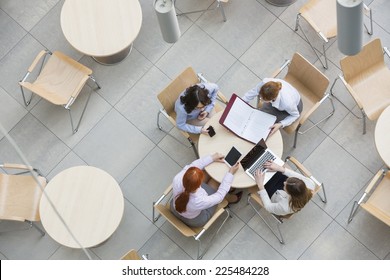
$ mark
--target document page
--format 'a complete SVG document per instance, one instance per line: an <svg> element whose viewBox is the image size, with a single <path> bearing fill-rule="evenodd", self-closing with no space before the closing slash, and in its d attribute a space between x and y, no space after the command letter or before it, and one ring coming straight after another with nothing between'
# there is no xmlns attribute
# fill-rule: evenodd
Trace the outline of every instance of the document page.
<svg viewBox="0 0 390 280"><path fill-rule="evenodd" d="M256 144L261 138L266 139L270 131L270 127L275 123L276 117L267 113L258 110L254 108L241 99L237 95L233 94L226 109L227 110L227 114L224 113L220 121L222 125L226 127L234 133L243 138L251 142Z"/></svg>

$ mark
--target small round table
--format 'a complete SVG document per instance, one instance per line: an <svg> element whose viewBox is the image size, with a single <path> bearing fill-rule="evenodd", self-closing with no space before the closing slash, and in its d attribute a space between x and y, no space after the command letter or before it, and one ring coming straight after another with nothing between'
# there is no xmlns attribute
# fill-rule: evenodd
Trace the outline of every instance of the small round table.
<svg viewBox="0 0 390 280"><path fill-rule="evenodd" d="M65 170L56 175L46 186L45 191L48 196L68 227L75 237L82 244L80 246L73 238L56 213L45 195L42 195L40 203L40 214L42 225L50 236L59 243L65 246L73 248L79 248L83 247L88 248L98 245L108 239L118 227L122 218L124 209L124 198L120 187L113 177L106 172L95 167L87 166L77 166Z"/></svg>
<svg viewBox="0 0 390 280"><path fill-rule="evenodd" d="M198 147L199 155L200 157L212 154L218 152L226 155L233 145L242 153L243 158L254 146L254 144L238 137L220 124L218 123L223 111L221 111L212 116L205 126L206 128L210 125L214 127L216 134L213 138L207 135L201 134L199 138ZM247 188L255 185L255 181L247 175L241 165L240 165L239 169L234 176L232 187L239 188ZM213 163L204 168L212 178L218 182L221 182L229 168L226 163ZM277 156L281 157L283 153L283 139L279 130L267 139L266 144Z"/></svg>
<svg viewBox="0 0 390 280"><path fill-rule="evenodd" d="M390 166L390 106L388 106L381 114L377 121L375 129L375 142L377 150L380 156L384 162L389 168Z"/></svg>
<svg viewBox="0 0 390 280"><path fill-rule="evenodd" d="M102 64L114 64L123 60L131 52L132 44L140 31L142 20L142 12L140 4L138 0L66 0L63 5L61 12L61 27L65 37L70 44L77 50L87 55L91 56L98 62Z"/></svg>

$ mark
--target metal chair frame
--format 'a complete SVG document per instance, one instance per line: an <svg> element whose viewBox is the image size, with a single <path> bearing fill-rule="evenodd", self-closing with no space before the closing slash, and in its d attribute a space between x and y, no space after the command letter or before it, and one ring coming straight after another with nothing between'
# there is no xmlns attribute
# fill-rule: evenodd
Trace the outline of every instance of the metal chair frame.
<svg viewBox="0 0 390 280"><path fill-rule="evenodd" d="M81 114L76 126L74 126L74 123L71 110L71 106L74 102L76 98L72 97L69 100L66 104L62 105L68 112L69 114L71 125L72 133L75 134L78 130L88 104L91 96L92 91L89 92L89 93ZM20 85L22 95L24 103L26 107L30 104L33 97L35 93L33 91L27 101L23 87L23 86ZM38 77L41 72L43 68L47 55L52 55L52 52L48 50L45 50L45 54L40 65L40 67L38 73ZM89 75L89 79L93 81L96 85L98 89L101 89L101 87L96 80L92 75ZM31 73L32 72L28 71L20 82L25 82Z"/></svg>
<svg viewBox="0 0 390 280"><path fill-rule="evenodd" d="M224 1L218 0L214 0L212 4L214 4L216 1L217 3L216 7L212 8L210 8L210 7L206 9L193 11L179 13L175 14L178 16L195 13L209 11L211 11L219 8L221 12L223 19L223 20L225 23L227 19L226 18L225 12L223 6L221 2L225 2ZM173 1L174 5L175 5L176 0Z"/></svg>

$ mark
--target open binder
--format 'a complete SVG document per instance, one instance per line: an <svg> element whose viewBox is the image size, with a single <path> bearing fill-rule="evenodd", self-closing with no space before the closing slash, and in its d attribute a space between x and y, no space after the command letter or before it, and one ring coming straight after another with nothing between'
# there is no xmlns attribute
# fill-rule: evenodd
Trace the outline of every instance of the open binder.
<svg viewBox="0 0 390 280"><path fill-rule="evenodd" d="M244 139L255 144L259 142L262 138L266 140L271 130L270 127L276 122L276 117L270 114L261 111L253 107L247 103L234 93L230 99L219 121L220 124L235 134L239 137Z"/></svg>

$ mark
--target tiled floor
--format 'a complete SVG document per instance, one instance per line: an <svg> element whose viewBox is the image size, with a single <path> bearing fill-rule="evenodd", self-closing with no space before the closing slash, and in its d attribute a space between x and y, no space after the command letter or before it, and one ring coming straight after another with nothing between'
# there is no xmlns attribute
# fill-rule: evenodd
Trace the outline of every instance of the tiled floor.
<svg viewBox="0 0 390 280"><path fill-rule="evenodd" d="M92 165L106 170L119 182L125 197L125 210L122 222L110 239L100 246L89 250L94 259L118 259L131 247L148 254L151 259L195 259L196 245L194 240L182 237L172 226L161 219L155 224L151 223L152 203L159 196L182 166L195 159L192 151L158 130L156 126L156 114L159 108L156 94L185 67L190 66L218 84L228 97L234 92L241 95L298 51L322 70L319 63L306 42L293 30L297 11L306 0L300 0L288 7L273 7L264 0L232 0L224 7L228 20L224 23L218 11L179 17L182 36L176 44L168 44L162 40L151 0L141 0L143 24L130 56L120 64L113 66L103 66L73 49L66 41L61 30L59 17L63 1L53 0L1 0L0 5L0 118L2 124L34 166L40 168L49 179L62 170L75 165ZM326 186L329 202L324 205L317 197L284 226L286 245L280 244L244 200L231 208L233 214L204 258L209 259L390 259L390 228L361 210L349 225L347 219L353 201L361 195L367 183L383 164L376 150L373 136L375 123L368 120L367 135L361 135L361 121L357 119L336 100L336 113L332 118L300 138L296 149L291 148L293 137L284 133L284 156L293 155L305 164ZM18 84L36 54L43 48L62 51L92 68L102 87L93 97L77 134L71 135L68 117L62 108L55 107L36 97L27 109L23 104ZM43 237L34 229L11 231L23 227L19 223L2 221L0 229L0 248L0 259L85 259L86 255L80 250L69 249L58 244L47 235ZM390 0L365 1L374 11L374 37L380 37L384 46L390 46ZM342 57L334 39L328 50L330 61L329 69L323 71L332 81L340 71L338 61ZM0 133L0 161L21 163L20 159L4 135ZM178 9L184 10L198 4L207 7L213 0L177 0ZM336 89L338 95L349 108L353 108L354 103L340 84ZM326 104L311 120L318 121L328 108ZM83 96L74 106L80 112ZM365 43L372 38L365 34Z"/></svg>

